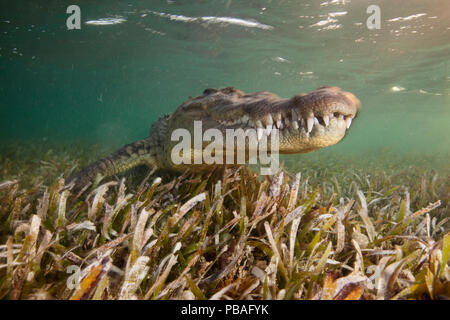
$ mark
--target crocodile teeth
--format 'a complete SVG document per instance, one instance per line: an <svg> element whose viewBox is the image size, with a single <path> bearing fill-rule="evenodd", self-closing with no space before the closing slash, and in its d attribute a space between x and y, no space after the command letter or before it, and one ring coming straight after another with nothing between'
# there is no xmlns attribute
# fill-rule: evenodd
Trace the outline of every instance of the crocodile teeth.
<svg viewBox="0 0 450 320"><path fill-rule="evenodd" d="M262 137L264 132L264 129L260 127L258 127L257 130L257 134L258 140L261 140Z"/></svg>
<svg viewBox="0 0 450 320"><path fill-rule="evenodd" d="M318 121L317 117L314 117L314 123L315 125L319 125L319 121Z"/></svg>
<svg viewBox="0 0 450 320"><path fill-rule="evenodd" d="M250 118L246 115L245 115L241 117L241 123L247 123L249 119Z"/></svg>
<svg viewBox="0 0 450 320"><path fill-rule="evenodd" d="M349 117L345 119L347 129L350 128L352 122L352 118L350 117Z"/></svg>
<svg viewBox="0 0 450 320"><path fill-rule="evenodd" d="M338 118L340 120L344 120L344 115L340 114Z"/></svg>
<svg viewBox="0 0 450 320"><path fill-rule="evenodd" d="M325 124L325 126L328 126L329 125L330 117L328 115L324 115L326 116L323 116L323 120Z"/></svg>
<svg viewBox="0 0 450 320"><path fill-rule="evenodd" d="M273 120L275 123L281 120L281 114L279 113L275 113L271 114L271 116Z"/></svg>
<svg viewBox="0 0 450 320"><path fill-rule="evenodd" d="M291 124L294 129L298 130L299 128L298 122L296 121L292 121L292 123Z"/></svg>
<svg viewBox="0 0 450 320"><path fill-rule="evenodd" d="M256 120L255 123L255 124L257 128L262 128L263 126L262 122L260 120Z"/></svg>
<svg viewBox="0 0 450 320"><path fill-rule="evenodd" d="M277 120L276 124L277 128L282 129L282 125L283 127L281 119L279 120Z"/></svg>
<svg viewBox="0 0 450 320"><path fill-rule="evenodd" d="M314 117L309 117L307 120L307 133L310 133L312 131L314 124Z"/></svg>
<svg viewBox="0 0 450 320"><path fill-rule="evenodd" d="M271 115L269 114L265 116L262 120L263 124L267 125L265 126L271 125L273 124L273 120Z"/></svg>
<svg viewBox="0 0 450 320"><path fill-rule="evenodd" d="M270 124L271 125L267 125L265 131L265 133L268 137L271 133L272 129L272 125Z"/></svg>
<svg viewBox="0 0 450 320"><path fill-rule="evenodd" d="M300 117L294 109L292 109L291 112L292 116L292 120L295 121L300 118Z"/></svg>

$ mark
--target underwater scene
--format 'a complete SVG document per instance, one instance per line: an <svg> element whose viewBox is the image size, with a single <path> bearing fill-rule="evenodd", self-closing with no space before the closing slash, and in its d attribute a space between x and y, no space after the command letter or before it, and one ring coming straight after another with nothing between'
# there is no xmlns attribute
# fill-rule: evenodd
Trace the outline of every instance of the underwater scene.
<svg viewBox="0 0 450 320"><path fill-rule="evenodd" d="M182 0L76 1L38 0L0 3L0 299L26 299L265 300L450 300L450 2L446 0ZM227 133L234 134L237 143L225 151ZM250 161L253 147L258 148L258 162ZM192 146L181 145L187 135ZM270 144L267 150L261 148L263 140ZM269 163L273 171L260 169ZM211 148L219 141L224 148Z"/></svg>

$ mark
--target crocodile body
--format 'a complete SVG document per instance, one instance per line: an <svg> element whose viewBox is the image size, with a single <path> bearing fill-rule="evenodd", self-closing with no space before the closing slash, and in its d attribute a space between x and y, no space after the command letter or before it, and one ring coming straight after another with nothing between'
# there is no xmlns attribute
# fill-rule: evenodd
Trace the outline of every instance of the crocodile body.
<svg viewBox="0 0 450 320"><path fill-rule="evenodd" d="M231 87L220 89L206 89L202 95L189 99L179 106L175 112L161 118L153 124L148 137L127 145L110 155L95 162L68 179L74 182L76 187L82 187L90 183L99 176L104 177L120 173L139 165L146 165L155 168L176 171L183 171L187 169L195 171L204 171L218 165L194 164L175 164L171 157L171 150L178 141L172 141L172 134L176 129L183 128L190 132L194 131L194 121L201 121L204 130L212 128L220 130L225 135L226 129L254 129L258 134L258 139L263 135L269 136L274 129L278 129L279 153L283 154L306 153L335 144L343 138L360 108L360 102L352 93L346 92L336 87L322 87L309 93L296 95L289 99L283 99L272 93L265 92L246 93ZM192 148L192 156L203 150ZM239 146L245 149L249 149L249 144ZM200 149L205 149L203 144Z"/></svg>

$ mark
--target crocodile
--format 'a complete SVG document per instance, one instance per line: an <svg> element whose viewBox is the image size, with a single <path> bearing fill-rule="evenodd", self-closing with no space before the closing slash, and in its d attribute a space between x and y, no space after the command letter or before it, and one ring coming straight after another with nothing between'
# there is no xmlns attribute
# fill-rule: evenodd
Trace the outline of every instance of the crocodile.
<svg viewBox="0 0 450 320"><path fill-rule="evenodd" d="M177 142L171 138L175 129L184 128L190 132L194 131L194 121L201 121L203 129L214 128L225 134L226 129L253 129L258 135L258 140L263 136L270 136L274 129L277 129L279 154L288 154L305 153L336 144L343 139L360 109L360 102L356 96L337 87L323 86L311 92L298 94L288 99L281 98L275 94L265 91L261 92L247 93L232 87L217 89L207 88L202 95L190 98L179 106L173 113L162 117L152 125L148 137L126 145L110 155L93 163L71 176L68 181L73 183L74 189L86 189L94 180L121 173L139 165L146 165L153 168L172 171L207 171L219 165L216 164L196 164L174 163L170 152ZM205 149L205 143L198 148L192 147L192 155ZM249 142L236 148L250 149Z"/></svg>

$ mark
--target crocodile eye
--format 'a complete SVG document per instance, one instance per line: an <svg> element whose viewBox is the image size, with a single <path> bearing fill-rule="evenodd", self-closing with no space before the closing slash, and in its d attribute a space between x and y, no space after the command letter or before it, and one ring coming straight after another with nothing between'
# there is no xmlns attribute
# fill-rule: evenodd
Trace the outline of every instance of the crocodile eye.
<svg viewBox="0 0 450 320"><path fill-rule="evenodd" d="M232 87L227 87L220 90L225 94L232 94L238 92L238 90L236 88Z"/></svg>

